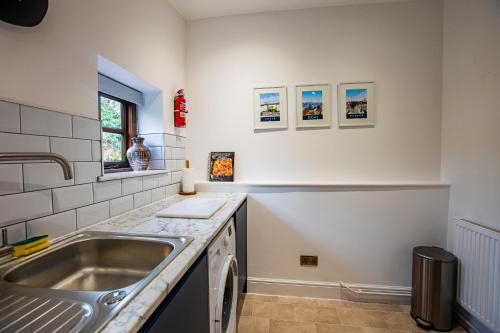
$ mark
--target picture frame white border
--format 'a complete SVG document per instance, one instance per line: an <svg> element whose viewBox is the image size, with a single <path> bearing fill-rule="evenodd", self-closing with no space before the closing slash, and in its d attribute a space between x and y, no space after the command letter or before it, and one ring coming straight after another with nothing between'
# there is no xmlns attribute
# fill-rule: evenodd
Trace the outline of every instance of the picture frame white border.
<svg viewBox="0 0 500 333"><path fill-rule="evenodd" d="M375 94L375 81L364 81L362 82L351 82L339 83L337 93L338 97L338 128L361 127L375 127L376 119ZM345 104L346 106L346 96L345 91L350 88L367 89L367 101L368 117L364 119L362 118L352 119L348 119L345 117L346 111Z"/></svg>
<svg viewBox="0 0 500 333"><path fill-rule="evenodd" d="M267 130L288 129L288 103L287 86L275 86L273 87L261 87L253 89L254 109L254 130ZM271 93L274 92L278 92L280 97L280 106L283 106L283 110L280 110L280 122L273 122L269 123L260 121L260 102L259 93Z"/></svg>
<svg viewBox="0 0 500 333"><path fill-rule="evenodd" d="M330 92L331 88L329 83L321 83L317 84L306 84L296 85L295 89L296 95L296 129L311 128L331 128L332 112L332 104L331 100L332 96ZM312 120L304 121L302 118L302 91L307 90L323 90L323 109L324 119L318 120Z"/></svg>

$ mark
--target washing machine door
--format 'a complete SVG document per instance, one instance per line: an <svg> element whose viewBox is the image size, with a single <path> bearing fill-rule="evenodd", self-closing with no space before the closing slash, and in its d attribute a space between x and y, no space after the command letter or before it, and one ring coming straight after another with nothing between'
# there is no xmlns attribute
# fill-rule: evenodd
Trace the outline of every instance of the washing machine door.
<svg viewBox="0 0 500 333"><path fill-rule="evenodd" d="M215 333L236 333L236 313L238 294L238 269L236 257L233 255L228 255L225 260L221 272L220 283L218 287L216 308L215 311Z"/></svg>

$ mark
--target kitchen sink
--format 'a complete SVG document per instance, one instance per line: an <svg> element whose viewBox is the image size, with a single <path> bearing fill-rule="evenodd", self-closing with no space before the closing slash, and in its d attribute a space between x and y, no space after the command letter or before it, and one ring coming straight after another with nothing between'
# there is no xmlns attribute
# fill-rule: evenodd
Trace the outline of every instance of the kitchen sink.
<svg viewBox="0 0 500 333"><path fill-rule="evenodd" d="M185 248L192 239L188 237L168 237L164 236L97 232L84 232L69 238L39 253L8 263L0 268L0 332L93 332L101 328Z"/></svg>

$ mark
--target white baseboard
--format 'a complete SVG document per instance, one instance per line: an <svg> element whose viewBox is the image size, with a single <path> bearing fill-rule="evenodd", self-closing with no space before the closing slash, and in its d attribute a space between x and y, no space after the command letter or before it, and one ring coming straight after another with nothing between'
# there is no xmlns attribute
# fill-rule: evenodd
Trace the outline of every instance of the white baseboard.
<svg viewBox="0 0 500 333"><path fill-rule="evenodd" d="M297 280L277 279L248 277L248 292L252 293L272 295L304 297L345 300L364 302L375 302L386 303L409 304L411 293L411 287L371 285L349 284L338 282L309 281Z"/></svg>

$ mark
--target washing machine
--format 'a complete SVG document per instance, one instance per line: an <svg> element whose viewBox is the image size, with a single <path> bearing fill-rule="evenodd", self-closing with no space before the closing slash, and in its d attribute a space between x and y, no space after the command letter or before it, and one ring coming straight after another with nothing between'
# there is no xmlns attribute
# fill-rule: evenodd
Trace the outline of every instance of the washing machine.
<svg viewBox="0 0 500 333"><path fill-rule="evenodd" d="M210 293L209 297L210 311L210 333L236 333L237 320L238 284L238 269L236 257L236 241L235 234L234 221L232 217L228 224L222 230L208 248L209 276L209 281Z"/></svg>

